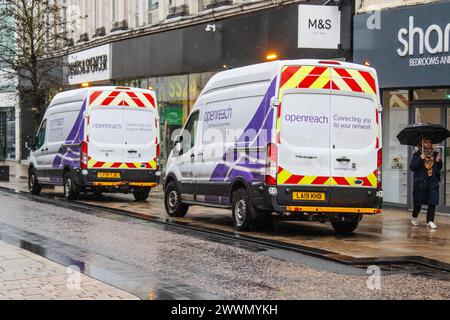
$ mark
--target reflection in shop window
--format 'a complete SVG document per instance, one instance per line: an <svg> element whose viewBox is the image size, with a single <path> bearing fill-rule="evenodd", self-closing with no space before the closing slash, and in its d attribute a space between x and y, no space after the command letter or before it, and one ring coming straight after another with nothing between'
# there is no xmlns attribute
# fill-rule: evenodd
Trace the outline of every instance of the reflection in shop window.
<svg viewBox="0 0 450 320"><path fill-rule="evenodd" d="M408 125L408 109L409 103L407 90L394 90L383 92L383 105L384 109L383 116L383 127L384 131L383 138L383 185L385 197L385 201L393 203L406 204L407 200L407 184L408 152L408 147L402 145L398 142L397 135L402 130Z"/></svg>

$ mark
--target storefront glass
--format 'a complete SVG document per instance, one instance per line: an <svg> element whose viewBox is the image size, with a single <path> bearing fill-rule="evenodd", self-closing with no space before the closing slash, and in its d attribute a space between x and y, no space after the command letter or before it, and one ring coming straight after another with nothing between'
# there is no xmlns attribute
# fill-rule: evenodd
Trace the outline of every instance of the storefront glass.
<svg viewBox="0 0 450 320"><path fill-rule="evenodd" d="M15 158L15 124L15 110L12 106L11 108L1 108L0 111L0 160L6 159L7 160L14 160Z"/></svg>
<svg viewBox="0 0 450 320"><path fill-rule="evenodd" d="M384 131L383 138L384 142L383 151L383 165L384 163L383 175L384 201L392 203L403 204L407 204L407 183L408 153L408 147L400 145L396 137L400 131L408 125L408 108L409 104L408 97L408 90L394 90L390 91L384 91L383 96L383 104L384 110L383 115Z"/></svg>
<svg viewBox="0 0 450 320"><path fill-rule="evenodd" d="M450 102L450 88L436 88L432 89L418 89L413 91L413 94L414 100L449 100Z"/></svg>
<svg viewBox="0 0 450 320"><path fill-rule="evenodd" d="M161 133L161 163L163 169L172 147L172 142L175 137L184 124L197 99L209 80L216 72L207 72L185 75L136 79L116 81L114 85L142 88L150 88L154 90L157 96L160 117Z"/></svg>

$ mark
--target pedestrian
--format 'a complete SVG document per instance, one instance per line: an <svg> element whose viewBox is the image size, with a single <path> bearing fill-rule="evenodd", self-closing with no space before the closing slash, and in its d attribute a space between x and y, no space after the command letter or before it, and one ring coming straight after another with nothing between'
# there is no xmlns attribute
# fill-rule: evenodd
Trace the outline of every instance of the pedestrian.
<svg viewBox="0 0 450 320"><path fill-rule="evenodd" d="M419 226L418 217L423 205L428 205L427 218L427 226L431 229L437 229L437 225L434 223L436 207L439 203L439 192L440 176L443 165L442 159L438 152L434 152L433 146L431 140L425 137L417 146L418 150L413 156L410 166L410 170L413 171L414 178L413 195L414 208L411 221L414 226Z"/></svg>

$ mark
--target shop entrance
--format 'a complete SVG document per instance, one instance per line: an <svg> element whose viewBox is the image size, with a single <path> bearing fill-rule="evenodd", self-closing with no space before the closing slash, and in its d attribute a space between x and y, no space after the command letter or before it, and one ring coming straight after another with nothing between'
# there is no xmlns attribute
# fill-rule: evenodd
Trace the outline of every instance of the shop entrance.
<svg viewBox="0 0 450 320"><path fill-rule="evenodd" d="M418 102L411 102L410 109L412 112L411 117L412 123L430 123L439 124L450 129L450 103L444 102L433 102L431 101L427 102L422 101ZM436 150L440 149L440 153L443 154L444 168L441 176L440 199L440 204L437 208L438 212L450 213L450 141L448 140L437 146ZM408 202L410 209L412 206L412 172L409 175L409 184L411 192L409 192ZM413 148L411 148L410 157L414 153Z"/></svg>

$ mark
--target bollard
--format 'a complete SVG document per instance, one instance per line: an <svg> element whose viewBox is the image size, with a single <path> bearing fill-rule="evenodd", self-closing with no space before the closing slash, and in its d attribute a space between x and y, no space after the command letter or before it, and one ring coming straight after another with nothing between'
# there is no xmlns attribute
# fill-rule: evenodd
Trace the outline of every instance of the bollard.
<svg viewBox="0 0 450 320"><path fill-rule="evenodd" d="M9 176L9 166L0 166L0 181L5 182L9 182L10 177Z"/></svg>

